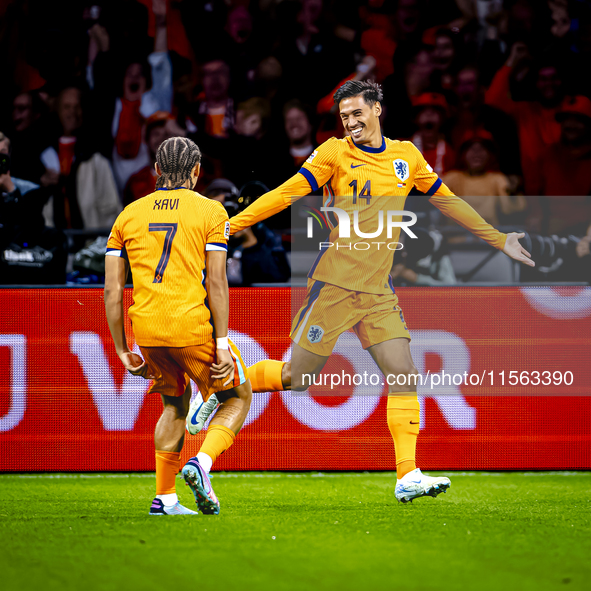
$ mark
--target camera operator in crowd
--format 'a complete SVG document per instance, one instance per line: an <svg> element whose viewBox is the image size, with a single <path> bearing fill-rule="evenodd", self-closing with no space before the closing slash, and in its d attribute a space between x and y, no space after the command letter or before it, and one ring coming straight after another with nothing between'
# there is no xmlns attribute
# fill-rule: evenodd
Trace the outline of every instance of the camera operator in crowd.
<svg viewBox="0 0 591 591"><path fill-rule="evenodd" d="M456 283L457 281L448 251L447 242L438 230L415 227L413 229L418 239L408 239L404 237L404 248L395 255L394 263L390 272L394 285L418 286L431 285L451 285Z"/></svg>
<svg viewBox="0 0 591 591"><path fill-rule="evenodd" d="M562 236L554 235L548 236L526 233L523 242L524 246L536 259L536 268L528 269L521 269L521 282L571 282L591 284L591 225L587 235L581 238L571 234Z"/></svg>
<svg viewBox="0 0 591 591"><path fill-rule="evenodd" d="M291 270L286 254L279 237L263 223L259 223L254 226L238 232L229 240L227 280L231 286L249 286L255 283L277 283L289 281ZM220 201L224 206L230 217L237 215L260 196L269 191L263 183L257 181L252 181L245 184L239 193L234 184L226 179L216 179L208 187L204 194L210 198Z"/></svg>
<svg viewBox="0 0 591 591"><path fill-rule="evenodd" d="M49 197L48 191L29 181L17 178L11 176L10 139L0 131L0 247L1 251L0 262L0 284L63 283L65 280L65 271L67 259L67 241L63 232L45 226L42 210Z"/></svg>

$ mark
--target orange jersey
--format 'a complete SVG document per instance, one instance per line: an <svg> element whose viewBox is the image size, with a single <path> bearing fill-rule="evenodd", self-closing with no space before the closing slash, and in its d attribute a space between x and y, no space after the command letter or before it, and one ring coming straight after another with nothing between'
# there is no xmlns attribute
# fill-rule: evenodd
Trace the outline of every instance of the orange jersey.
<svg viewBox="0 0 591 591"><path fill-rule="evenodd" d="M205 286L206 251L226 251L230 228L227 213L221 204L188 189L165 190L161 189L136 201L126 207L116 220L107 244L107 256L126 256L131 268L134 285L134 301L129 310L136 340L139 345L157 347L183 347L203 344L212 338L213 330Z"/></svg>
<svg viewBox="0 0 591 591"><path fill-rule="evenodd" d="M231 220L232 233L268 217L287 207L295 200L324 185L324 206L339 208L347 213L351 225L350 237L342 237L334 211L326 215L331 227L330 237L326 240L333 246L322 249L308 277L353 291L385 295L392 290L389 274L395 251L386 246L398 242L401 228L393 227L388 235L387 211L403 211L406 198L413 187L426 194L434 205L447 215L497 248L504 247L505 236L488 224L465 202L456 196L444 185L416 147L410 142L383 138L381 147L375 148L355 144L351 137L341 139L331 138L313 152L295 177L257 200L243 212ZM380 227L380 214L383 220L382 233L375 237L367 238L361 235L375 233ZM408 222L412 219L408 217L394 216L392 220ZM354 228L355 214L358 220L359 237ZM359 243L370 243L369 250Z"/></svg>

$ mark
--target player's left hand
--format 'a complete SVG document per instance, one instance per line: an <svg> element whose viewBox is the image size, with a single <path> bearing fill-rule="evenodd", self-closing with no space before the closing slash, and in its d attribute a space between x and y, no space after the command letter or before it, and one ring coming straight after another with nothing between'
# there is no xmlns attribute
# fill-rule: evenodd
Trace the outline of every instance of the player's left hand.
<svg viewBox="0 0 591 591"><path fill-rule="evenodd" d="M523 248L519 242L519 239L524 238L525 234L523 233L517 233L513 232L508 234L504 248L502 250L506 255L515 260L531 267L535 267L535 263L531 258L531 254Z"/></svg>
<svg viewBox="0 0 591 591"><path fill-rule="evenodd" d="M587 235L580 240L577 244L576 249L576 253L579 258L581 258L590 254L591 254L591 236Z"/></svg>
<svg viewBox="0 0 591 591"><path fill-rule="evenodd" d="M153 379L156 377L150 373L148 366L142 357L132 352L126 352L119 355L121 361L126 369L133 375L142 377L146 379Z"/></svg>
<svg viewBox="0 0 591 591"><path fill-rule="evenodd" d="M211 369L212 378L217 379L229 378L222 384L225 386L231 384L234 378L234 362L229 350L227 349L218 349L216 351L216 355L217 363L212 364Z"/></svg>

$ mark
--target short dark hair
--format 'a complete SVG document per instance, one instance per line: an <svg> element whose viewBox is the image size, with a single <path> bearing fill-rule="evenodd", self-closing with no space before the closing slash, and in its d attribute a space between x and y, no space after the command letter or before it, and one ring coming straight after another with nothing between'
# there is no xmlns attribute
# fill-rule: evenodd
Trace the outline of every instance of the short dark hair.
<svg viewBox="0 0 591 591"><path fill-rule="evenodd" d="M351 80L344 83L335 93L333 98L335 104L339 104L342 99L363 95L364 102L370 106L372 106L377 102L381 102L383 99L383 95L381 85L370 81L359 81Z"/></svg>

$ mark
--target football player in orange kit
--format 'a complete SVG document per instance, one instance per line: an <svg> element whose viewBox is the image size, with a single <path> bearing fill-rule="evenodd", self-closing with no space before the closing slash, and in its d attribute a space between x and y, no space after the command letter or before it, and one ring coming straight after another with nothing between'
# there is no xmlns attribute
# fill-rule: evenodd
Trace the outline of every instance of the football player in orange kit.
<svg viewBox="0 0 591 591"><path fill-rule="evenodd" d="M415 464L416 441L419 433L419 405L416 392L416 369L410 353L410 337L389 276L395 251L375 245L371 253L355 249L355 243L368 240L355 237L341 237L338 225L334 225L329 238L309 273L308 290L303 306L293 319L291 338L293 342L291 362L261 361L248 369L254 392L306 389L303 376L315 375L321 372L340 334L352 328L385 376L405 376L388 387L387 421L394 441L397 471L396 498L404 503L426 495L435 497L451 485L448 477L435 478L422 474ZM502 234L487 223L466 203L447 188L411 142L391 140L382 136L380 124L382 93L380 86L372 82L351 80L342 85L334 95L345 130L351 135L342 139L331 138L313 152L296 175L279 187L263 196L230 221L232 234L263 220L291 205L295 201L324 185L325 207L341 208L352 219L358 216L358 229L367 234L375 231L381 214L391 210L401 211L411 189L415 187L428 196L434 205L465 228L517 261L533 266L529 253L522 248L518 240L523 234ZM398 227L390 238L396 242L401 231Z"/></svg>
<svg viewBox="0 0 591 591"><path fill-rule="evenodd" d="M179 504L175 486L184 439L186 418L191 397L190 377L196 382L205 401L215 392L222 403L208 430L207 435L196 457L190 459L183 469L183 477L194 493L198 508L204 513L219 514L219 503L207 475L215 459L232 444L249 411L252 393L246 370L238 350L228 337L229 297L226 273L226 255L230 226L227 214L221 203L207 198L193 191L199 174L201 155L198 146L187 138L175 137L162 142L156 154L157 191L128 205L116 220L107 244L105 287L105 306L108 323L118 356L126 369L135 375L154 380L148 392L161 394L164 409L155 429L156 464L156 497L151 504L150 515L197 514ZM129 310L135 337L144 359L129 349L124 329L123 291L129 267L132 271L134 283L133 303Z"/></svg>

